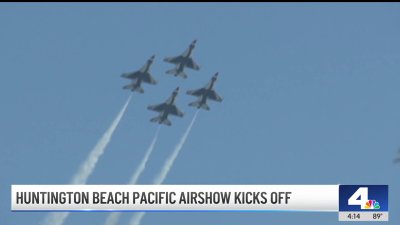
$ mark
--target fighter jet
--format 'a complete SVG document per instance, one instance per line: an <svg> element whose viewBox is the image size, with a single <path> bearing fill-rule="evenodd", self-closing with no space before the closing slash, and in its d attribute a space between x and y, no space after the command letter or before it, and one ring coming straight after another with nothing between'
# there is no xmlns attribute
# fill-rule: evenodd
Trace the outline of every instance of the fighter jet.
<svg viewBox="0 0 400 225"><path fill-rule="evenodd" d="M187 91L187 94L199 97L197 101L188 104L191 106L204 109L206 110L210 110L210 107L209 107L206 102L208 98L209 99L220 102L223 100L213 89L215 83L217 79L218 73L216 73L211 79L211 80L205 87L195 90L191 90Z"/></svg>
<svg viewBox="0 0 400 225"><path fill-rule="evenodd" d="M124 78L131 79L132 83L123 87L123 89L130 89L131 91L135 91L141 93L145 92L141 86L142 81L143 82L151 84L156 84L157 82L151 75L149 71L152 64L154 60L155 56L153 55L147 61L145 65L139 70L134 72L121 74L123 75L120 76Z"/></svg>
<svg viewBox="0 0 400 225"><path fill-rule="evenodd" d="M169 114L174 115L179 117L183 117L184 114L180 111L174 103L176 96L178 95L179 87L177 87L169 98L163 103L156 105L148 106L148 109L153 111L160 112L159 116L151 119L150 121L152 122L156 122L160 124L164 124L170 126L171 122L167 119Z"/></svg>
<svg viewBox="0 0 400 225"><path fill-rule="evenodd" d="M196 41L195 39L190 45L186 51L180 55L175 57L168 57L163 60L166 62L171 63L176 65L177 66L173 69L166 71L167 74L172 74L175 76L180 76L184 78L187 78L187 74L184 72L184 68L187 67L195 70L199 70L200 68L194 61L191 57L191 53L195 47Z"/></svg>

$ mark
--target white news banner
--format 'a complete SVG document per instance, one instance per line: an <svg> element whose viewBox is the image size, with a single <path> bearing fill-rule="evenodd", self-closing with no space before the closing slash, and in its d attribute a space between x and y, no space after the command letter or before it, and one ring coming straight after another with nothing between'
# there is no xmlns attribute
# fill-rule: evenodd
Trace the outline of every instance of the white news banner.
<svg viewBox="0 0 400 225"><path fill-rule="evenodd" d="M305 211L338 212L339 185L12 185L11 211L18 211Z"/></svg>

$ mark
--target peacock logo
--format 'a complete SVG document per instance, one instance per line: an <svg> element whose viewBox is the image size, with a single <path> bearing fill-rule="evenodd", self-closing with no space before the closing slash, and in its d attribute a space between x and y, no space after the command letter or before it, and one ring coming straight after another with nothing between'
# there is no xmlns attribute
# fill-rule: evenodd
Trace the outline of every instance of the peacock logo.
<svg viewBox="0 0 400 225"><path fill-rule="evenodd" d="M375 200L369 200L366 202L365 209L380 209L380 207L379 202L378 202Z"/></svg>

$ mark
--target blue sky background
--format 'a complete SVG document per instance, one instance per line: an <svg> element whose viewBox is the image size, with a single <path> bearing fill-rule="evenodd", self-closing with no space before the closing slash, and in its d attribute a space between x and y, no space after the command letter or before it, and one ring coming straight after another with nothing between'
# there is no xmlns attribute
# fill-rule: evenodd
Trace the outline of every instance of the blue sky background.
<svg viewBox="0 0 400 225"><path fill-rule="evenodd" d="M151 141L158 125L148 122L157 113L146 110L146 105L163 102L177 85L183 89L176 103L185 114L185 118L170 117L174 126L161 128L159 140L140 183L149 185L179 139L196 110L186 105L196 99L183 92L205 85L216 71L221 74L215 88L224 99L221 104L210 102L211 112L202 111L181 153L165 181L170 184L390 184L390 224L399 224L399 165L392 164L400 144L400 4L275 4L13 4L1 3L0 11L0 99L2 103L0 121L0 225L38 224L47 213L10 213L10 184L66 184L114 118L130 94L120 88L129 81L120 78L120 73L138 70L153 53L157 55L151 71L159 85L144 85L145 95L135 94L127 111L109 146L89 180L89 184L123 184L127 182ZM148 213L142 225L153 224L254 224L337 224L337 213ZM164 57L177 55L183 52L193 39L199 40L193 56L201 68L200 72L188 70L189 78L185 80L164 74L172 65L161 62ZM103 224L108 213L73 213L64 225ZM120 224L127 224L131 213L125 213Z"/></svg>

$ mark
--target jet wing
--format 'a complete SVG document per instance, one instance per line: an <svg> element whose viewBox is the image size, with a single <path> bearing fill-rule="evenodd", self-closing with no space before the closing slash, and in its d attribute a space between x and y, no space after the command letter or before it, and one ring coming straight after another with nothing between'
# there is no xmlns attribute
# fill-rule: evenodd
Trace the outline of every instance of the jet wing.
<svg viewBox="0 0 400 225"><path fill-rule="evenodd" d="M124 73L122 76L129 79L136 79L140 77L142 73L140 71L136 71L134 72L128 73Z"/></svg>
<svg viewBox="0 0 400 225"><path fill-rule="evenodd" d="M167 105L166 103L162 103L157 105L148 106L148 109L151 110L159 112L165 111L167 109Z"/></svg>
<svg viewBox="0 0 400 225"><path fill-rule="evenodd" d="M191 90L187 91L187 94L195 96L201 96L205 94L206 90L205 88L201 88L196 90Z"/></svg>
<svg viewBox="0 0 400 225"><path fill-rule="evenodd" d="M144 73L148 67L148 63L147 63L141 67L139 71L140 72Z"/></svg>
<svg viewBox="0 0 400 225"><path fill-rule="evenodd" d="M221 97L213 90L211 90L207 97L212 100L220 102L223 100L222 97Z"/></svg>
<svg viewBox="0 0 400 225"><path fill-rule="evenodd" d="M183 117L184 114L174 105L172 105L170 110L169 114L174 115L179 117Z"/></svg>
<svg viewBox="0 0 400 225"><path fill-rule="evenodd" d="M189 68L196 70L199 70L200 69L199 65L196 64L192 58L190 58L186 66Z"/></svg>
<svg viewBox="0 0 400 225"><path fill-rule="evenodd" d="M152 84L156 84L157 82L151 75L150 73L146 73L144 77L143 78L143 82L149 83Z"/></svg>
<svg viewBox="0 0 400 225"><path fill-rule="evenodd" d="M182 56L179 56L175 57L168 57L163 60L166 62L167 62L175 64L179 64L183 61L183 57Z"/></svg>

